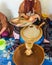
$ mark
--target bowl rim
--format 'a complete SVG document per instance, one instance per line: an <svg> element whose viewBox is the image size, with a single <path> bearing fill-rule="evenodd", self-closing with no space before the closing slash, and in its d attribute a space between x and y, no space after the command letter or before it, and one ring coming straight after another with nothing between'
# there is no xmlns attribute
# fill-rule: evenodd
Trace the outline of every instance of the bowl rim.
<svg viewBox="0 0 52 65"><path fill-rule="evenodd" d="M43 58L41 63L39 64L42 65L43 64L45 56L44 49L39 45L35 44L33 44L37 46L42 50L43 54ZM15 55L15 51L17 53L16 51L22 46L26 45L25 44L21 44L19 47L18 46L14 52ZM14 55L13 54L13 60L16 65L18 65L16 62Z"/></svg>
<svg viewBox="0 0 52 65"><path fill-rule="evenodd" d="M27 28L25 27L21 29L20 34L24 41L25 39L25 41L32 40L30 41L36 42L37 41L42 37L43 33L42 29L40 28L39 27L40 32L40 35L38 37L34 38L31 40L31 38L28 38L23 35L23 31ZM37 27L39 26L36 25L32 25ZM34 40L35 41L33 41L33 40Z"/></svg>

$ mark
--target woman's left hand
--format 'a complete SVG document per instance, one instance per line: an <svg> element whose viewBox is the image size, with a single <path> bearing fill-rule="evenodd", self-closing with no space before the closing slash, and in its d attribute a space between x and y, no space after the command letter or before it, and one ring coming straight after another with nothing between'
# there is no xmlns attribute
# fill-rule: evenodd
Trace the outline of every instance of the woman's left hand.
<svg viewBox="0 0 52 65"><path fill-rule="evenodd" d="M23 18L28 19L30 17L28 16L23 13L19 15L21 16L19 17L25 17Z"/></svg>

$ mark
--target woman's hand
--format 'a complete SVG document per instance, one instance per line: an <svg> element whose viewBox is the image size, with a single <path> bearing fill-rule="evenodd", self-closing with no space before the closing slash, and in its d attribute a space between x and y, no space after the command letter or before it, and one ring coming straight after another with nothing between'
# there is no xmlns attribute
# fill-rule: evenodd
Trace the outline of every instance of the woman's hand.
<svg viewBox="0 0 52 65"><path fill-rule="evenodd" d="M44 39L44 43L48 43L51 42L46 39Z"/></svg>
<svg viewBox="0 0 52 65"><path fill-rule="evenodd" d="M40 21L40 16L37 14L30 16L29 21L31 22L35 22L37 19L37 17Z"/></svg>
<svg viewBox="0 0 52 65"><path fill-rule="evenodd" d="M35 14L35 19L38 19L40 21L41 20L39 15L37 14Z"/></svg>
<svg viewBox="0 0 52 65"><path fill-rule="evenodd" d="M21 12L20 17L24 17L25 19L29 19L29 16L28 16L23 13L22 14Z"/></svg>
<svg viewBox="0 0 52 65"><path fill-rule="evenodd" d="M0 34L1 35L6 29L6 27L5 27L1 29Z"/></svg>

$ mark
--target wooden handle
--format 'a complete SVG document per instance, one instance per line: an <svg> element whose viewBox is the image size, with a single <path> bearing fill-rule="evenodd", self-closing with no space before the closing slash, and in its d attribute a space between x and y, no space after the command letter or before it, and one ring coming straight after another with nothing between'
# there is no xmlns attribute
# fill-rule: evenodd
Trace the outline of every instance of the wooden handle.
<svg viewBox="0 0 52 65"><path fill-rule="evenodd" d="M39 28L43 26L45 23L44 21L43 23L42 23L38 26Z"/></svg>

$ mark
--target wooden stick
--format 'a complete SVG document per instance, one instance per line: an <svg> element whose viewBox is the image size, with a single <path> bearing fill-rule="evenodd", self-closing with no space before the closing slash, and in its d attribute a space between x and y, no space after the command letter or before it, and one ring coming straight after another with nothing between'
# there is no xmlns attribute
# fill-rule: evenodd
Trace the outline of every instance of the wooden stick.
<svg viewBox="0 0 52 65"><path fill-rule="evenodd" d="M38 28L42 27L45 23L44 21L43 23L41 23L38 27Z"/></svg>

